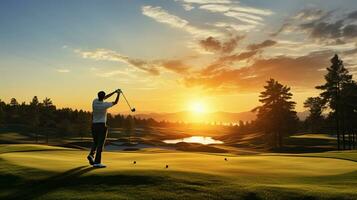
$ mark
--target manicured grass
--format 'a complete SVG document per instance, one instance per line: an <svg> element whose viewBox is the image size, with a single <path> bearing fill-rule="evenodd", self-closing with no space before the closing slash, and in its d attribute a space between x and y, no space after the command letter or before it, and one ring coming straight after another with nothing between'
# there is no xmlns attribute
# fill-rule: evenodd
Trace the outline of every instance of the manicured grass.
<svg viewBox="0 0 357 200"><path fill-rule="evenodd" d="M86 159L87 152L65 148L36 145L0 145L0 199L141 199L281 199L357 199L357 169L356 152L333 152L314 154L294 154L284 155L280 154L241 156L237 156L229 154L195 153L160 150L152 150L129 152L105 152L103 156L108 168L102 169L95 169L88 166ZM337 159L335 158L347 158L350 160ZM137 163L133 164L134 159Z"/></svg>

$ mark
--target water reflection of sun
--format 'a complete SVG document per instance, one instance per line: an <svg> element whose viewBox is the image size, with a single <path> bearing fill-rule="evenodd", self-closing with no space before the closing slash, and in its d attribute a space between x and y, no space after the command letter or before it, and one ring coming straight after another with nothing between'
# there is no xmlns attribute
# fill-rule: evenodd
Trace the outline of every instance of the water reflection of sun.
<svg viewBox="0 0 357 200"><path fill-rule="evenodd" d="M223 144L223 142L218 140L216 140L210 137L198 136L193 136L185 138L181 139L167 140L162 141L169 144L175 144L180 142L193 143L198 143L206 145L209 144Z"/></svg>

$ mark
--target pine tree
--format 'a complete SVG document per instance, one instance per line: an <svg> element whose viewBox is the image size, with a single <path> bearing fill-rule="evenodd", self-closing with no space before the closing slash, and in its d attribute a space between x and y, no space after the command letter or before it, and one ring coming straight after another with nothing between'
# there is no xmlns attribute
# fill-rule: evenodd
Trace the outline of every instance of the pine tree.
<svg viewBox="0 0 357 200"><path fill-rule="evenodd" d="M294 129L298 120L296 114L294 110L296 102L291 101L292 95L290 88L281 84L273 79L270 79L264 87L265 91L261 92L259 101L264 105L256 107L251 111L258 112L257 117L257 122L258 126L262 127L265 134L269 136L271 140L272 144L274 148L279 148L283 147L283 139L287 134L292 132Z"/></svg>
<svg viewBox="0 0 357 200"><path fill-rule="evenodd" d="M6 113L5 109L6 105L5 102L1 101L1 98L0 101L0 128L2 124L5 123L5 113Z"/></svg>
<svg viewBox="0 0 357 200"><path fill-rule="evenodd" d="M341 145L340 136L342 130L343 147L345 148L345 131L342 125L344 124L343 119L344 111L342 108L341 93L346 84L352 83L352 75L350 75L348 71L344 66L342 59L341 61L336 53L333 58L330 60L332 65L327 68L327 74L325 75L325 79L326 83L323 85L315 87L323 91L320 95L322 99L326 102L332 111L330 114L335 120L335 127L337 138L337 145L338 149L341 149Z"/></svg>
<svg viewBox="0 0 357 200"><path fill-rule="evenodd" d="M357 83L353 81L351 83L345 84L341 92L341 108L342 114L341 114L343 130L347 132L348 136L348 142L346 146L346 139L347 138L343 139L344 145L344 150L348 144L348 149L355 149L356 147L356 134L355 132L357 129Z"/></svg>
<svg viewBox="0 0 357 200"><path fill-rule="evenodd" d="M15 99L17 98L12 98L10 101L10 106L18 106L19 104L17 100Z"/></svg>
<svg viewBox="0 0 357 200"><path fill-rule="evenodd" d="M43 101L43 106L45 107L49 107L53 106L53 103L51 99L46 97Z"/></svg>
<svg viewBox="0 0 357 200"><path fill-rule="evenodd" d="M38 142L39 130L40 120L39 101L36 95L32 99L31 103L30 101L28 116L29 120L29 124L31 131L33 131L35 134L35 140L37 144Z"/></svg>
<svg viewBox="0 0 357 200"><path fill-rule="evenodd" d="M53 128L56 126L56 122L53 119L55 114L56 108L53 103L51 99L46 97L42 102L42 103L39 104L41 116L40 119L40 123L42 127L46 129ZM46 136L46 144L50 143L49 142L49 131L47 131L45 132Z"/></svg>
<svg viewBox="0 0 357 200"><path fill-rule="evenodd" d="M38 96L34 96L31 102L30 101L30 106L38 106L39 105L39 101L37 97Z"/></svg>

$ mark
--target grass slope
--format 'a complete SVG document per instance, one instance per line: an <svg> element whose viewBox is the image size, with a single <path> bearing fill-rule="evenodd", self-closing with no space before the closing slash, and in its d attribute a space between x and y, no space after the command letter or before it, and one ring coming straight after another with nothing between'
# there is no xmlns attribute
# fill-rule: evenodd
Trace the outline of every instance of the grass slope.
<svg viewBox="0 0 357 200"><path fill-rule="evenodd" d="M95 169L88 166L85 157L88 152L66 148L36 145L0 145L0 199L248 199L252 200L257 199L357 199L357 152L308 154L288 154L276 154L249 156L237 156L226 154L220 154L194 153L158 150L151 150L120 153L114 152L104 152L104 160L108 167L104 169ZM134 159L138 164L133 164ZM165 165L170 165L166 170Z"/></svg>

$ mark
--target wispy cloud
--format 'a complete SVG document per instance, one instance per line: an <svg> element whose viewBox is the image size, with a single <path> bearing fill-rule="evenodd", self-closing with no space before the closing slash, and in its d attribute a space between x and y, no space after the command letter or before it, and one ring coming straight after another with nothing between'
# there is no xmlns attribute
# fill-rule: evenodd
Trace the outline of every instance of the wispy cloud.
<svg viewBox="0 0 357 200"><path fill-rule="evenodd" d="M231 12L234 13L235 16L237 16L248 19L256 21L263 21L263 18L259 16L251 14L240 12Z"/></svg>
<svg viewBox="0 0 357 200"><path fill-rule="evenodd" d="M163 67L167 69L175 72L179 74L186 74L190 68L190 67L181 60L177 59L178 60L170 60L162 61L161 64Z"/></svg>
<svg viewBox="0 0 357 200"><path fill-rule="evenodd" d="M292 18L296 20L306 20L310 21L320 19L327 14L326 13L326 12L321 9L315 8L307 8L300 11L294 16Z"/></svg>
<svg viewBox="0 0 357 200"><path fill-rule="evenodd" d="M61 68L55 70L59 73L68 73L71 71L69 69Z"/></svg>
<svg viewBox="0 0 357 200"><path fill-rule="evenodd" d="M147 6L143 6L142 9L142 14L152 18L161 23L164 23L176 28L182 28L188 24L188 21L185 20L180 18L180 17L170 14L166 11L160 7Z"/></svg>
<svg viewBox="0 0 357 200"><path fill-rule="evenodd" d="M252 7L237 5L239 6L234 6L230 9L232 10L242 12L248 13L252 14L261 15L267 16L275 14L274 13L274 12L268 9L261 9Z"/></svg>
<svg viewBox="0 0 357 200"><path fill-rule="evenodd" d="M272 34L274 36L281 34L294 32L295 33L305 34L310 39L316 41L314 42L322 43L326 45L340 44L341 45L348 42L354 42L357 37L357 24L355 23L354 16L356 15L357 11L353 11L345 15L339 15L333 10L328 12L317 8L308 8L300 11L295 15L286 20L286 21L276 33Z"/></svg>
<svg viewBox="0 0 357 200"><path fill-rule="evenodd" d="M208 12L220 13L225 16L234 18L242 22L254 27L258 25L262 25L264 20L262 16L269 16L273 14L274 14L274 12L270 10L251 7L245 6L240 5L237 1L233 3L225 4L208 4L200 5L199 7L200 9L210 11Z"/></svg>
<svg viewBox="0 0 357 200"><path fill-rule="evenodd" d="M108 77L112 77L117 75L121 75L130 76L132 77L132 74L127 70L113 70L115 71L103 72L97 72L96 75L98 76L107 78Z"/></svg>
<svg viewBox="0 0 357 200"><path fill-rule="evenodd" d="M193 10L194 8L195 7L190 4L182 4L182 7L187 11Z"/></svg>
<svg viewBox="0 0 357 200"><path fill-rule="evenodd" d="M233 29L233 31L244 32L253 30L256 26L254 25L250 25L240 24L225 22L217 22L213 24L214 26L224 28L228 30L228 31L232 31Z"/></svg>
<svg viewBox="0 0 357 200"><path fill-rule="evenodd" d="M357 43L355 43L355 47L351 49L350 49L343 52L347 55L350 55L357 54Z"/></svg>
<svg viewBox="0 0 357 200"><path fill-rule="evenodd" d="M275 38L276 42L278 43L274 45L274 47L269 49L264 55L267 57L285 56L294 57L298 57L302 56L307 55L315 51L323 51L332 50L337 53L344 53L348 54L348 52L354 53L353 52L354 47L355 49L355 44L353 43L338 44L332 45L327 45L306 40L302 40L298 41L294 40L284 40Z"/></svg>
<svg viewBox="0 0 357 200"><path fill-rule="evenodd" d="M225 12L229 11L231 7L227 5L213 4L209 4L205 5L202 5L198 8L205 10L213 12Z"/></svg>
<svg viewBox="0 0 357 200"><path fill-rule="evenodd" d="M228 4L233 2L230 0L176 0L179 1L187 3L203 4L211 4L213 3Z"/></svg>
<svg viewBox="0 0 357 200"><path fill-rule="evenodd" d="M163 23L175 28L181 29L189 33L195 37L207 37L212 36L219 37L223 34L217 31L199 28L192 25L190 25L188 21L179 17L169 13L165 10L159 6L155 7L151 6L143 6L142 9L142 14L143 14L151 18L152 18L158 22Z"/></svg>
<svg viewBox="0 0 357 200"><path fill-rule="evenodd" d="M148 73L152 75L159 75L161 69L165 69L179 74L186 73L189 68L183 61L179 60L152 60L154 61L128 57L112 50L106 49L98 49L91 51L84 51L80 49L76 49L75 52L81 56L82 58L98 60L111 61L120 62L125 63L131 66ZM122 71L117 70L109 73L104 74L101 76L105 76L109 77L116 74L123 73L127 73Z"/></svg>
<svg viewBox="0 0 357 200"><path fill-rule="evenodd" d="M247 14L231 11L227 12L225 12L224 15L227 16L232 17L246 23L254 25L260 25L263 24L259 21L261 20L257 20L250 18L246 17Z"/></svg>
<svg viewBox="0 0 357 200"><path fill-rule="evenodd" d="M213 12L221 12L234 11L238 12L243 13L254 15L259 15L268 16L274 14L274 12L270 10L266 9L261 9L252 7L244 6L237 4L205 4L207 5L202 5L199 7L200 9L207 10Z"/></svg>
<svg viewBox="0 0 357 200"><path fill-rule="evenodd" d="M100 60L113 61L122 62L130 65L139 69L147 72L153 75L158 75L159 71L154 63L150 63L146 61L140 59L136 59L130 58L127 56L122 55L112 50L106 49L97 49L93 51L85 51L78 49L74 51L79 54L84 58L87 58L96 60Z"/></svg>

